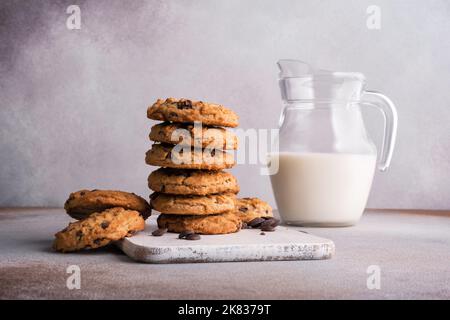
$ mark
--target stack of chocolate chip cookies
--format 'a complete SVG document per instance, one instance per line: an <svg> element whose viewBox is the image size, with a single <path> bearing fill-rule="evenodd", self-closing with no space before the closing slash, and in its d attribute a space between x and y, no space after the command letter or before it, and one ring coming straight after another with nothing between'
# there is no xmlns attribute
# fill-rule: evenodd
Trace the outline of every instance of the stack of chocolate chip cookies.
<svg viewBox="0 0 450 320"><path fill-rule="evenodd" d="M223 127L237 127L239 118L233 111L220 105L184 99L169 98L165 100L159 100L147 109L147 115L149 119L165 121L152 127L149 137L154 143L152 147L146 154L146 163L160 168L152 172L148 178L149 188L155 192L150 197L150 203L133 193L115 190L82 190L71 193L64 206L67 214L77 221L69 223L67 227L55 234L54 249L61 252L68 252L102 247L129 236L145 229L145 220L150 216L152 207L161 213L157 220L159 229L154 231L153 235L161 237L166 231L180 233L180 238L195 240L200 238L199 234L223 234L236 232L243 228L257 228L263 231L274 231L279 221L272 216L272 208L265 202L257 198L236 198L239 188L236 178L224 170L235 166L234 156L226 150L237 150L238 143L236 135Z"/></svg>
<svg viewBox="0 0 450 320"><path fill-rule="evenodd" d="M239 231L242 223L240 218L234 214L236 195L240 190L236 178L228 172L222 170L235 166L234 156L225 150L237 150L237 136L223 127L236 127L238 123L238 116L231 110L220 105L198 101L169 98L165 100L160 99L147 109L147 115L149 119L165 121L152 127L149 138L155 142L150 150L146 154L146 164L162 167L150 174L148 181L149 188L155 192L150 197L151 207L162 213L158 217L159 235L166 231L186 234L186 237L194 238L193 234L225 234Z"/></svg>

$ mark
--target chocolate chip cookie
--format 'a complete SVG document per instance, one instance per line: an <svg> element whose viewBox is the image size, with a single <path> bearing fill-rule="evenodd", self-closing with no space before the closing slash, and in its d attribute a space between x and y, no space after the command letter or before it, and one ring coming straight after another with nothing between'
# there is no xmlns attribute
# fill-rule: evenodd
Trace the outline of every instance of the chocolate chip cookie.
<svg viewBox="0 0 450 320"><path fill-rule="evenodd" d="M150 197L150 201L152 208L162 213L185 215L203 215L223 213L234 209L235 205L235 194L229 193L202 196L192 195L172 195L160 193L153 193Z"/></svg>
<svg viewBox="0 0 450 320"><path fill-rule="evenodd" d="M153 144L152 148L148 151L147 151L145 160L147 164L155 166L184 169L194 169L219 170L233 167L235 165L235 161L233 155L224 151L213 149L212 150L186 147L176 146L165 144ZM188 151L184 150L188 148Z"/></svg>
<svg viewBox="0 0 450 320"><path fill-rule="evenodd" d="M198 126L197 125L176 123L165 122L153 126L149 135L150 140L160 142L171 144L189 145L199 148L206 148L213 149L213 148L225 150L230 149L237 149L238 141L237 136L230 131L223 128L206 126L202 125Z"/></svg>
<svg viewBox="0 0 450 320"><path fill-rule="evenodd" d="M200 101L194 101L186 99L167 98L166 100L159 99L151 106L147 109L147 117L154 120L170 121L180 123L192 123L198 121L205 125L231 127L238 127L238 116L231 110L221 105L217 104Z"/></svg>
<svg viewBox="0 0 450 320"><path fill-rule="evenodd" d="M113 241L119 240L125 237L130 236L136 232L144 229L145 225L145 221L138 211L130 210L126 210L120 207L116 207L100 212L93 213L85 219L71 223L63 230L55 234L55 239L53 244L53 248L58 251L65 252L69 252L84 249L91 249L101 247L106 245Z"/></svg>
<svg viewBox="0 0 450 320"><path fill-rule="evenodd" d="M75 219L80 220L85 218L92 213L102 211L109 208L120 207L126 209L139 211L145 220L151 213L151 209L149 203L144 199L133 193L113 190L81 190L70 194L64 205L66 212Z"/></svg>
<svg viewBox="0 0 450 320"><path fill-rule="evenodd" d="M234 214L238 217L244 222L247 223L251 221L256 218L268 218L273 217L272 209L270 205L264 201L257 198L243 198L239 199L236 199L235 203L235 207Z"/></svg>
<svg viewBox="0 0 450 320"><path fill-rule="evenodd" d="M218 170L209 171L203 170L191 170L181 169L161 168L149 174L148 181L149 188L157 192L170 194L191 195L202 195L222 193L239 193L239 187L236 178L230 173Z"/></svg>
<svg viewBox="0 0 450 320"><path fill-rule="evenodd" d="M236 232L240 230L241 226L241 221L237 216L231 213L223 213L225 214L208 215L206 216L180 215L160 214L157 220L159 228L166 228L170 232L180 233L187 231L191 231L197 234L223 234Z"/></svg>

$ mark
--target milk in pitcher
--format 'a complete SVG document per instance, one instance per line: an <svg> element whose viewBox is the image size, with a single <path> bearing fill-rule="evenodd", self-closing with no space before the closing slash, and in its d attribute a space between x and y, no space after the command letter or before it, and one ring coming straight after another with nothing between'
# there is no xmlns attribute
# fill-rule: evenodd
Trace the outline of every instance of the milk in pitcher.
<svg viewBox="0 0 450 320"><path fill-rule="evenodd" d="M317 153L307 153L281 152L269 156L273 162L278 155L279 169L277 173L271 176L271 181L278 209L285 223L289 224L309 226L347 226L355 224L363 213L371 187L376 163L376 154Z"/></svg>

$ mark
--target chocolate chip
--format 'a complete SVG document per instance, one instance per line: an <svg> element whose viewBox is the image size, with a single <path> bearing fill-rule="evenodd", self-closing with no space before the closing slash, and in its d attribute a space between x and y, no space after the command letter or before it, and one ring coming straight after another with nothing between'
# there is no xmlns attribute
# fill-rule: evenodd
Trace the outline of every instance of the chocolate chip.
<svg viewBox="0 0 450 320"><path fill-rule="evenodd" d="M248 229L248 227L247 223L243 222L242 221L241 228L242 229Z"/></svg>
<svg viewBox="0 0 450 320"><path fill-rule="evenodd" d="M216 152L214 148L211 152L211 156L214 157Z"/></svg>
<svg viewBox="0 0 450 320"><path fill-rule="evenodd" d="M190 234L186 236L186 240L199 240L201 239L200 235L193 233L191 234Z"/></svg>
<svg viewBox="0 0 450 320"><path fill-rule="evenodd" d="M177 114L173 112L172 112L168 115L171 117L175 117L176 119L177 115Z"/></svg>
<svg viewBox="0 0 450 320"><path fill-rule="evenodd" d="M110 222L106 221L104 221L101 223L101 227L104 229L105 229L109 226Z"/></svg>
<svg viewBox="0 0 450 320"><path fill-rule="evenodd" d="M81 194L79 195L84 196L85 194L85 192L83 191L79 193Z"/></svg>
<svg viewBox="0 0 450 320"><path fill-rule="evenodd" d="M250 227L255 228L259 227L265 220L262 218L258 218L260 217L256 218L250 221L248 224Z"/></svg>
<svg viewBox="0 0 450 320"><path fill-rule="evenodd" d="M76 236L78 239L79 241L83 236L83 232L79 230L79 231L76 232Z"/></svg>
<svg viewBox="0 0 450 320"><path fill-rule="evenodd" d="M265 233L263 232L261 232L260 235L265 235Z"/></svg>
<svg viewBox="0 0 450 320"><path fill-rule="evenodd" d="M239 211L244 212L248 211L248 208L244 207L240 207L239 210Z"/></svg>
<svg viewBox="0 0 450 320"><path fill-rule="evenodd" d="M160 189L160 192L165 192L165 185L162 185Z"/></svg>
<svg viewBox="0 0 450 320"><path fill-rule="evenodd" d="M274 228L279 224L280 220L274 218L270 218L261 223L261 228L264 227L270 227Z"/></svg>
<svg viewBox="0 0 450 320"><path fill-rule="evenodd" d="M94 244L99 245L101 244L102 239L99 238L94 240Z"/></svg>
<svg viewBox="0 0 450 320"><path fill-rule="evenodd" d="M161 236L167 232L169 230L166 228L161 228L154 230L152 233L153 236Z"/></svg>
<svg viewBox="0 0 450 320"><path fill-rule="evenodd" d="M188 100L182 100L177 102L177 108L182 110L183 109L190 109L194 108L192 106L192 101Z"/></svg>
<svg viewBox="0 0 450 320"><path fill-rule="evenodd" d="M194 234L194 232L189 230L185 231L184 231L180 233L178 238L180 239L184 239L185 238L189 235Z"/></svg>
<svg viewBox="0 0 450 320"><path fill-rule="evenodd" d="M272 226L274 226L274 227L279 225L280 224L280 220L275 218L271 218L271 219L273 222L272 221Z"/></svg>
<svg viewBox="0 0 450 320"><path fill-rule="evenodd" d="M275 231L275 227L269 226L271 225L265 225L267 226L262 226L261 229L261 231L271 232Z"/></svg>

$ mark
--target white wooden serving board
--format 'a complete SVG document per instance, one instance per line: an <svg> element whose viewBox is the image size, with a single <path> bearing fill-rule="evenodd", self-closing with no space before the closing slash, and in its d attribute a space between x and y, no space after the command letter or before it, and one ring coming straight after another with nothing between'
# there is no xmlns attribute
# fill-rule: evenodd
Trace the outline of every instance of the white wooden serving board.
<svg viewBox="0 0 450 320"><path fill-rule="evenodd" d="M265 235L260 235L261 231L257 229L245 229L233 234L219 235L202 235L200 240L188 240L178 239L178 234L172 233L167 233L159 237L152 236L151 232L157 229L156 217L152 216L147 221L146 229L132 237L121 240L117 244L125 254L134 260L147 263L182 263L215 262L260 261L303 260L330 259L333 255L335 250L334 243L330 240L282 226L278 226L274 232L265 232Z"/></svg>

